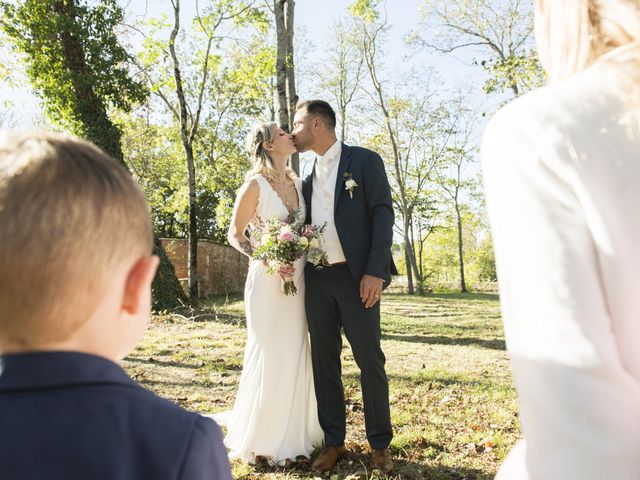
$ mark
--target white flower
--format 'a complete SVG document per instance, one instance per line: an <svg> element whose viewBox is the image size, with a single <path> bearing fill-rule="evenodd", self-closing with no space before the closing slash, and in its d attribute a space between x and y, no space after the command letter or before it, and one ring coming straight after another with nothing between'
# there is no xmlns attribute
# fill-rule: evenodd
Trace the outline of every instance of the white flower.
<svg viewBox="0 0 640 480"><path fill-rule="evenodd" d="M320 251L316 250L311 250L309 253L308 257L308 261L313 264L317 265L321 262L322 258L322 254Z"/></svg>
<svg viewBox="0 0 640 480"><path fill-rule="evenodd" d="M301 246L305 247L309 245L309 241L306 237L302 236L299 240L298 242Z"/></svg>
<svg viewBox="0 0 640 480"><path fill-rule="evenodd" d="M261 243L262 245L267 244L270 240L271 242L272 238L271 235L267 234L263 234L261 237Z"/></svg>
<svg viewBox="0 0 640 480"><path fill-rule="evenodd" d="M353 179L349 173L345 173L345 190L348 192L351 199L353 198L353 191L358 185Z"/></svg>
<svg viewBox="0 0 640 480"><path fill-rule="evenodd" d="M319 247L319 243L317 239L315 238L314 238L309 241L309 247L314 249Z"/></svg>

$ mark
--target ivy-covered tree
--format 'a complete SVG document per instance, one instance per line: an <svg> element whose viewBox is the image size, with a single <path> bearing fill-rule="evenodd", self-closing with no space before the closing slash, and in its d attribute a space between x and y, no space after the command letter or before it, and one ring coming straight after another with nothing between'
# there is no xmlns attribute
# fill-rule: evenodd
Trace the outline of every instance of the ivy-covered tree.
<svg viewBox="0 0 640 480"><path fill-rule="evenodd" d="M131 57L118 41L115 30L123 18L123 11L114 0L102 0L90 3L76 0L25 0L17 2L0 2L2 29L12 41L14 48L25 56L27 74L36 92L43 100L47 114L56 123L75 134L94 143L124 165L121 143L121 132L108 115L110 109L130 110L133 105L146 97L145 86L131 78L126 66ZM155 308L166 308L177 305L185 296L172 268L158 241L155 251L161 258L160 268L153 285Z"/></svg>
<svg viewBox="0 0 640 480"><path fill-rule="evenodd" d="M123 11L114 0L101 0L93 5L77 0L27 0L13 4L1 2L4 29L18 50L28 58L27 73L36 93L43 99L46 110L51 119L73 133L94 143L118 160L122 161L119 130L109 118L108 111L112 106L126 111L135 103L145 98L146 92L144 85L132 79L126 67L130 56L118 41L115 30L123 18Z"/></svg>

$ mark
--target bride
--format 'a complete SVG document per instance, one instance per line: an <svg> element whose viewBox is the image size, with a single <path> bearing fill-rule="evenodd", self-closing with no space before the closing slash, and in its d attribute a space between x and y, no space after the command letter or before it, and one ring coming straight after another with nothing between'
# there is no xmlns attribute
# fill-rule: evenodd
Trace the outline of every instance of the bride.
<svg viewBox="0 0 640 480"><path fill-rule="evenodd" d="M313 380L304 301L304 257L289 268L282 269L277 275L293 275L298 291L297 295L285 296L281 290L281 277L268 274L262 262L251 260L247 277L244 296L247 322L247 340L240 383L233 410L215 418L228 427L225 442L231 458L254 464L263 460L282 465L288 460L294 461L300 457L308 458L315 447L322 443L323 433L319 425ZM248 139L253 166L238 194L228 237L230 244L242 253L251 256L255 243L245 235L247 229L259 238L260 223L276 216L284 222L294 210L306 208L301 192L301 182L287 165L288 158L296 149L291 135L284 132L274 123L265 123L255 127Z"/></svg>

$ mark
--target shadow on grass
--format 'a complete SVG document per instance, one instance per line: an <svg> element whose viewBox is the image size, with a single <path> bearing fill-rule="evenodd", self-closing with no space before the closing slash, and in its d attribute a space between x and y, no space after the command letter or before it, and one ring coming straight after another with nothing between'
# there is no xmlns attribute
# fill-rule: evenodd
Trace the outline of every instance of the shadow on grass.
<svg viewBox="0 0 640 480"><path fill-rule="evenodd" d="M425 471L425 476L420 478L431 480L489 480L493 478L493 476L476 469L458 468L453 468L445 466L435 466L433 467L428 467Z"/></svg>
<svg viewBox="0 0 640 480"><path fill-rule="evenodd" d="M454 337L438 336L416 335L411 335L391 334L385 333L381 336L383 340L390 340L414 343L437 345L477 346L477 347L496 350L506 350L504 339L494 339L488 340L470 337Z"/></svg>
<svg viewBox="0 0 640 480"><path fill-rule="evenodd" d="M158 360L154 358L145 359L132 357L126 357L125 360L132 363L136 364L151 365L165 367L172 367L192 369L196 369L203 368L201 364L186 363L174 361L170 361Z"/></svg>
<svg viewBox="0 0 640 480"><path fill-rule="evenodd" d="M434 293L425 295L426 298L433 298L451 300L480 300L499 301L499 294L495 293Z"/></svg>
<svg viewBox="0 0 640 480"><path fill-rule="evenodd" d="M200 387L206 386L204 381L198 381L190 380L183 382L170 381L160 380L154 380L146 378L143 376L138 376L134 378L142 385L147 387L152 386L175 387L191 387L196 386Z"/></svg>
<svg viewBox="0 0 640 480"><path fill-rule="evenodd" d="M387 298L404 298L427 299L458 300L467 300L499 301L499 294L495 293L431 293L420 295L408 295L407 293L399 292L388 292L386 295Z"/></svg>
<svg viewBox="0 0 640 480"><path fill-rule="evenodd" d="M197 306L187 305L159 312L165 316L165 320L171 322L172 317L177 317L194 323L211 321L232 324L245 323L244 310L236 312L237 308L233 305L244 300L242 295L235 294L227 296L213 296L200 299Z"/></svg>
<svg viewBox="0 0 640 480"><path fill-rule="evenodd" d="M390 371L387 372L390 388L395 392L414 391L416 384L422 384L427 386L429 390L434 389L440 389L444 387L468 388L490 390L496 390L503 387L494 377L480 373L469 375L448 375L439 370L435 371L426 369L417 370L412 373L401 373ZM359 388L360 384L360 372L350 372L343 374L344 384ZM349 403L350 399L345 399ZM512 388L510 385L506 388Z"/></svg>
<svg viewBox="0 0 640 480"><path fill-rule="evenodd" d="M242 371L242 365L231 363L227 363L223 360L216 360L213 365L201 361L196 363L188 363L172 360L159 360L153 357L147 359L132 357L126 357L125 360L134 364L150 365L153 366L182 368L197 370L204 368L208 368L212 370L227 371Z"/></svg>
<svg viewBox="0 0 640 480"><path fill-rule="evenodd" d="M246 323L245 315L225 313L216 311L215 305L210 307L189 308L187 309L183 307L175 309L169 311L169 318L174 317L178 317L184 320L196 323L205 322L213 322L237 325L241 325Z"/></svg>

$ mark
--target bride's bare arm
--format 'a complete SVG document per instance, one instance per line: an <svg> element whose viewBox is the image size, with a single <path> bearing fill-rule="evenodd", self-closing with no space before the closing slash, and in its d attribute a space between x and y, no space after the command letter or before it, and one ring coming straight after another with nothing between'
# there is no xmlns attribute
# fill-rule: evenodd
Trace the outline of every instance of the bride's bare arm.
<svg viewBox="0 0 640 480"><path fill-rule="evenodd" d="M250 257L254 250L245 234L246 229L256 212L258 203L260 188L256 181L252 180L241 187L235 202L231 223L227 238L230 245L242 253Z"/></svg>

